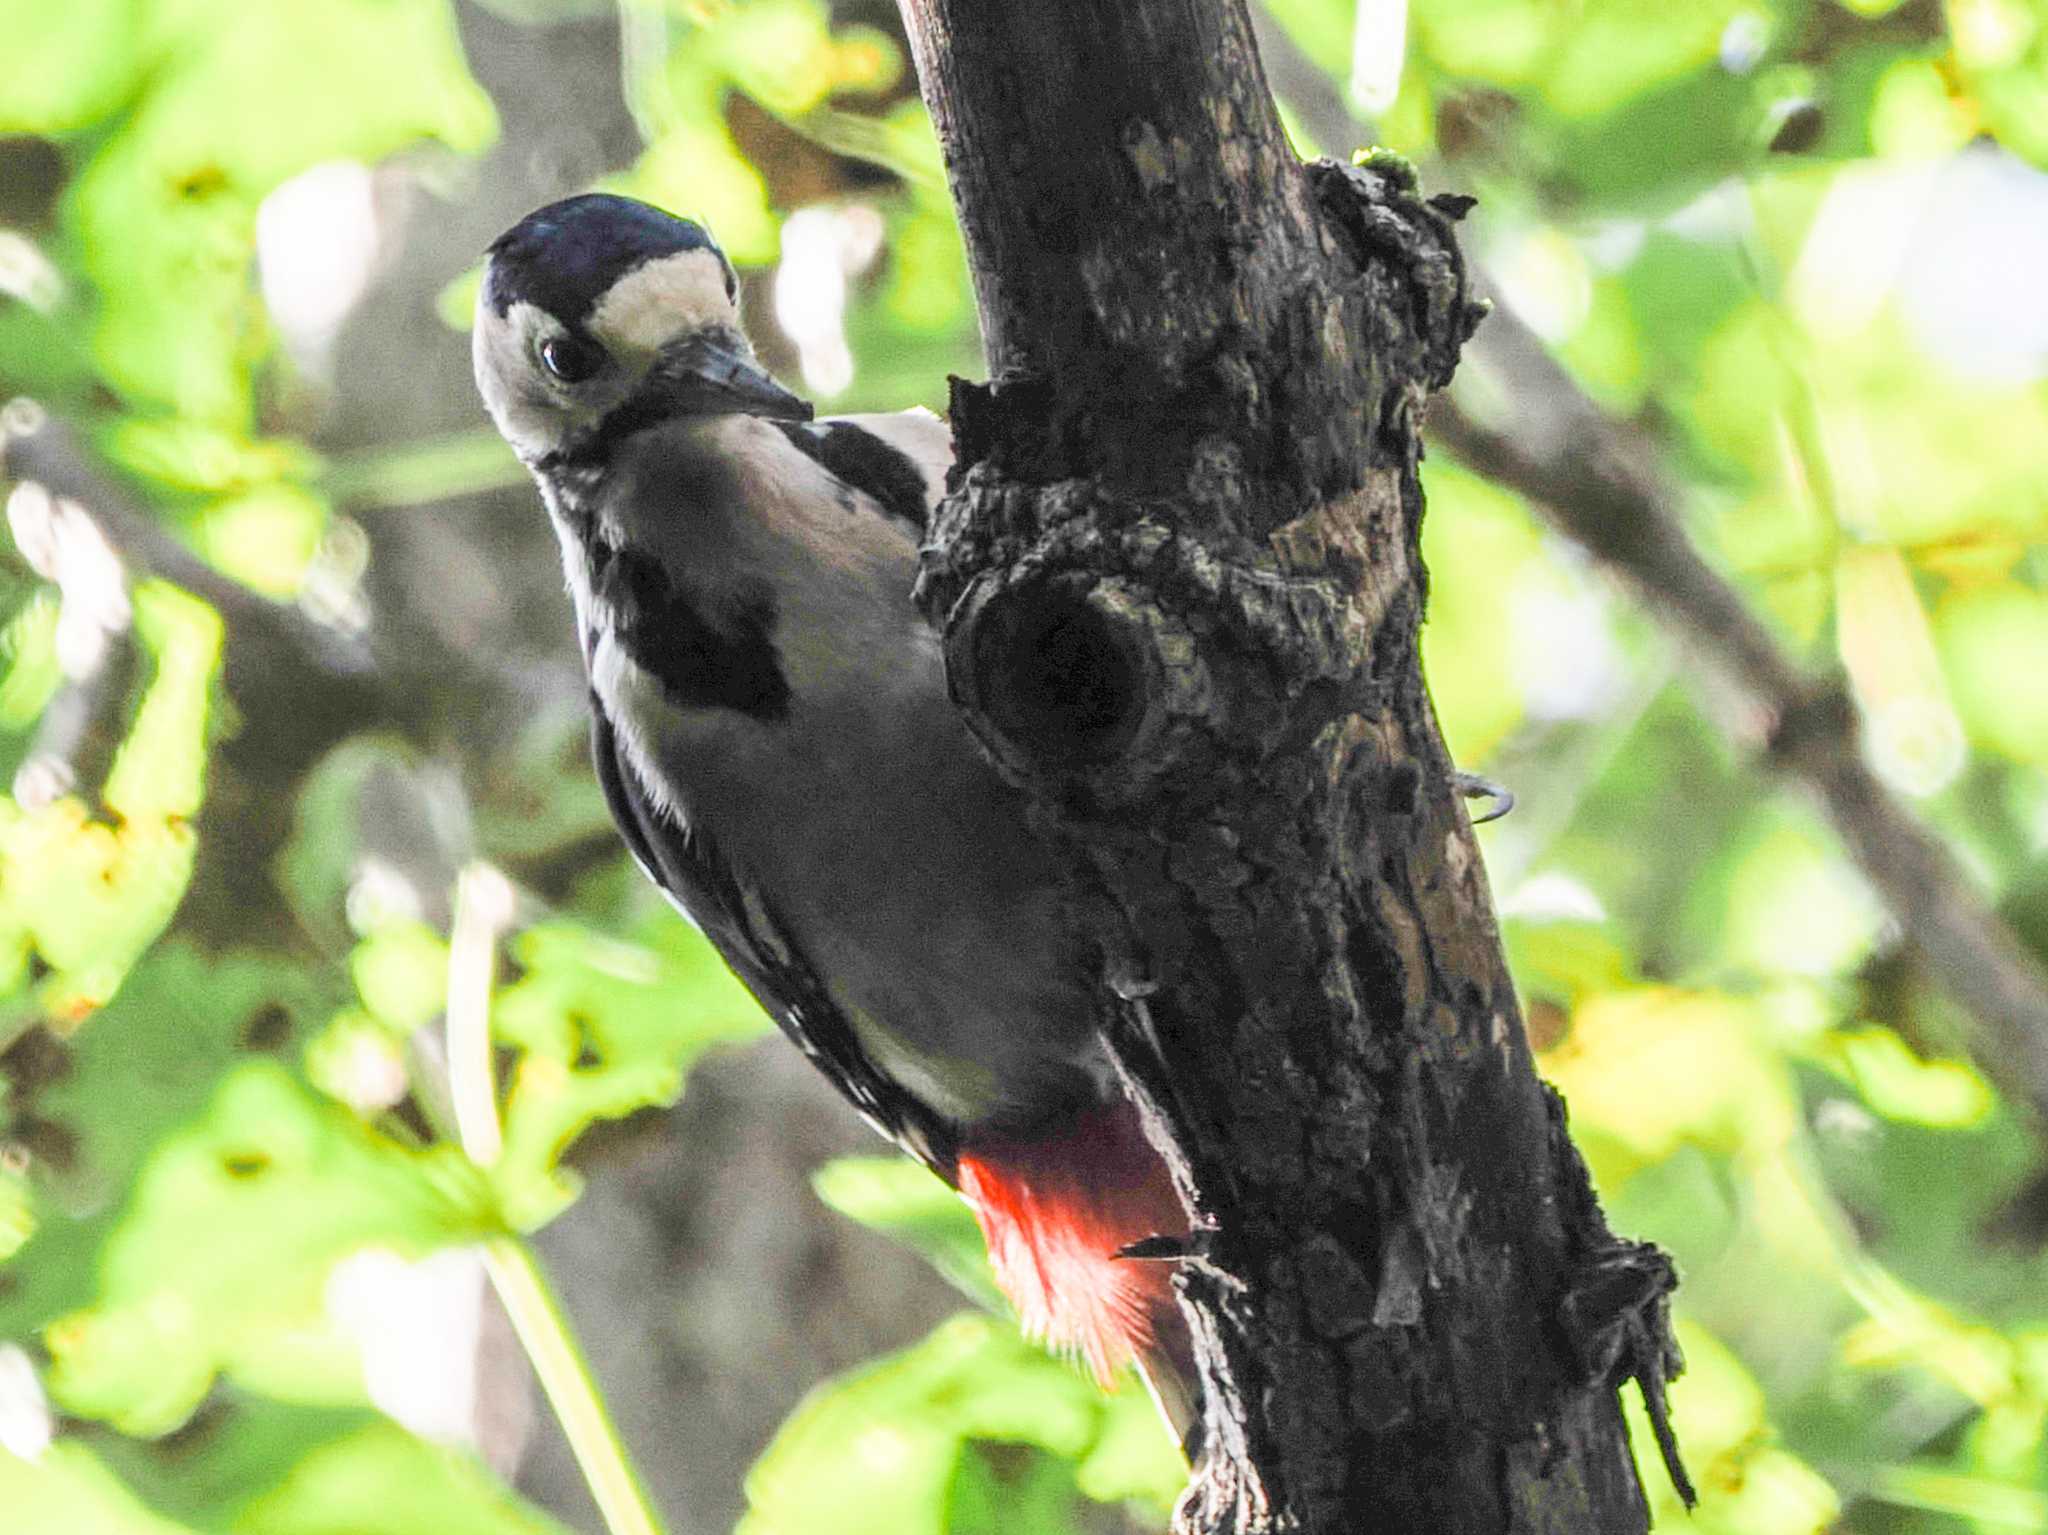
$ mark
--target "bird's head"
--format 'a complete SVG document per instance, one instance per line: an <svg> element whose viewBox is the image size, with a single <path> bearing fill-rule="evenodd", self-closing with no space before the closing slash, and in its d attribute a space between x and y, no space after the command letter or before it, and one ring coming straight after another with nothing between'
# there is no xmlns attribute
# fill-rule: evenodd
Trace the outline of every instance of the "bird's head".
<svg viewBox="0 0 2048 1535"><path fill-rule="evenodd" d="M729 262L701 226L630 198L591 193L554 203L526 217L492 244L476 311L472 353L478 387L498 429L527 464L602 452L607 441L678 417L738 413L788 420L809 419L812 406L780 386L756 361L739 325L736 278Z"/></svg>

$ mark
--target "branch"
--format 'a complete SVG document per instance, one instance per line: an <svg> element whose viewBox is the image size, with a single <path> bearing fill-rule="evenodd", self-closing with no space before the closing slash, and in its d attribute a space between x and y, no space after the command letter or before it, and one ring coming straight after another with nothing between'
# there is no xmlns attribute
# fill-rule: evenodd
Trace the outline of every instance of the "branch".
<svg viewBox="0 0 2048 1535"><path fill-rule="evenodd" d="M160 522L98 465L75 432L23 398L0 407L0 477L40 484L51 494L83 505L125 562L148 570L208 601L242 634L290 656L331 678L350 680L371 676L375 668L368 645L356 636L318 622L295 607L259 595L214 568L166 532Z"/></svg>
<svg viewBox="0 0 2048 1535"><path fill-rule="evenodd" d="M1971 1057L2005 1094L2048 1128L2048 972L1997 917L1955 859L1875 776L1862 757L1855 705L1837 681L1812 678L1788 658L1735 589L1703 559L1683 528L1677 492L1647 436L1613 419L1555 362L1539 338L1504 305L1497 305L1468 348L1469 365L1498 379L1503 396L1515 401L1511 430L1481 423L1447 397L1436 400L1428 423L1433 434L1479 472L1523 494L1554 526L1635 590L1645 609L1682 637L1686 654L1703 658L1729 681L1766 725L1764 764L1803 783L1832 822L1849 853L1947 991L1975 1020ZM1333 149L1371 140L1371 129L1261 8L1258 41L1278 88L1321 142Z"/></svg>
<svg viewBox="0 0 2048 1535"><path fill-rule="evenodd" d="M212 603L228 626L224 681L241 727L229 735L209 765L212 786L203 815L202 872L180 921L220 942L251 942L253 910L281 937L289 924L288 909L267 882L276 855L291 832L298 787L314 761L347 735L381 726L417 736L432 726L439 689L464 684L476 695L478 666L440 643L431 628L404 611L382 611L363 634L326 624L304 609L254 592L213 567L174 537L137 495L103 466L79 432L24 399L0 407L0 475L80 508L133 577L153 573ZM53 744L69 750L66 721L92 700L60 696L44 718ZM47 794L63 778L45 763L21 787ZM118 703L119 692L102 692L100 703Z"/></svg>
<svg viewBox="0 0 2048 1535"><path fill-rule="evenodd" d="M1451 401L1440 401L1431 423L1436 436L1481 473L1524 494L1559 529L1631 586L1647 609L1683 638L1685 649L1725 675L1765 724L1764 763L1803 784L1830 820L1849 854L1926 960L1933 975L1974 1021L1968 1048L1981 1069L2040 1126L2048 1124L2048 973L1991 910L1956 859L1875 775L1863 755L1854 701L1837 680L1811 678L1790 660L1736 592L1698 553L1678 520L1677 495L1644 441L1597 410L1512 313L1501 307L1488 322L1488 357L1519 404L1513 436L1483 425Z"/></svg>

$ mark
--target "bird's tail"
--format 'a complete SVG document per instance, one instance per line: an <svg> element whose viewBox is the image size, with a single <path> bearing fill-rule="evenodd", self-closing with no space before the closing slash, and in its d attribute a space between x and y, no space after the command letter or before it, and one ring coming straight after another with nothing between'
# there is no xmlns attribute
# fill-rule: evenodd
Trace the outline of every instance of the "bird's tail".
<svg viewBox="0 0 2048 1535"><path fill-rule="evenodd" d="M999 1285L1014 1303L1028 1335L1080 1358L1106 1387L1122 1365L1135 1362L1173 1432L1184 1446L1200 1413L1187 1329L1171 1285L1172 1262L1118 1256L1125 1248L1151 1237L1186 1238L1189 1220L1164 1164L1145 1136L1134 1107L1122 1101L1102 1106L1040 1137L973 1140L959 1151L959 1186L981 1225Z"/></svg>

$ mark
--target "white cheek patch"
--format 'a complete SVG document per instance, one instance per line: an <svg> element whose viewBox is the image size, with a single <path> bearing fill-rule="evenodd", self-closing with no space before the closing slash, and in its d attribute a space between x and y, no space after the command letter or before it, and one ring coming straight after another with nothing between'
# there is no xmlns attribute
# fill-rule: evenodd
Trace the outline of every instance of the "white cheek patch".
<svg viewBox="0 0 2048 1535"><path fill-rule="evenodd" d="M539 308L524 302L516 303L501 317L480 298L472 338L473 366L477 387L493 420L514 450L527 458L553 447L563 431L564 408L542 387L529 343L549 325Z"/></svg>
<svg viewBox="0 0 2048 1535"><path fill-rule="evenodd" d="M591 316L589 328L603 341L619 350L652 352L681 332L698 330L713 324L734 324L737 313L725 287L725 269L719 257L707 248L678 253L646 263L616 282Z"/></svg>

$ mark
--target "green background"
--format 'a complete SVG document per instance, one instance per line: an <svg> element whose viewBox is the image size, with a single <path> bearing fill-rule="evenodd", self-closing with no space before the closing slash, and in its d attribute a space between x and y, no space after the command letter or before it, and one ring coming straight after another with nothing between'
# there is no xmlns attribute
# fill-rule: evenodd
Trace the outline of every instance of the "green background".
<svg viewBox="0 0 2048 1535"><path fill-rule="evenodd" d="M1160 1528L1178 1469L1140 1391L1108 1394L1022 1341L993 1299L971 1219L932 1179L873 1151L706 950L625 864L581 756L581 694L551 542L526 487L469 393L465 327L482 245L531 205L600 182L704 219L738 265L763 357L834 412L943 404L946 373L978 374L973 306L944 179L889 5L801 0L0 0L0 396L34 399L144 519L124 575L44 545L79 519L16 496L0 578L0 1090L0 1523L25 1532L382 1535L598 1528L547 1422L503 1408L532 1396L466 1254L480 1238L533 1234L671 1530L834 1535ZM1389 145L1480 202L1464 233L1498 292L1679 483L1685 525L1800 663L1848 679L1879 775L1945 840L2026 945L2048 938L2048 13L2031 1L1268 0L1267 63L1304 154ZM1675 1420L1702 1503L1688 1516L1646 1460L1658 1527L1756 1535L2048 1531L2048 1199L2041 1139L1962 1054L1968 1031L1810 805L1758 767L1753 724L1693 655L1486 472L1439 449L1428 462L1426 673L1458 761L1510 783L1522 807L1481 835L1531 1029L1619 1230L1665 1245L1682 1268ZM441 1037L458 871L499 902L492 1009L505 1154L484 1173L457 1146ZM394 1388L389 1343L420 1317L463 1316L481 1332L450 1378L423 1347ZM1477 365L1456 386L1463 407L1512 431L1518 402ZM162 550L189 550L226 580L194 596Z"/></svg>

